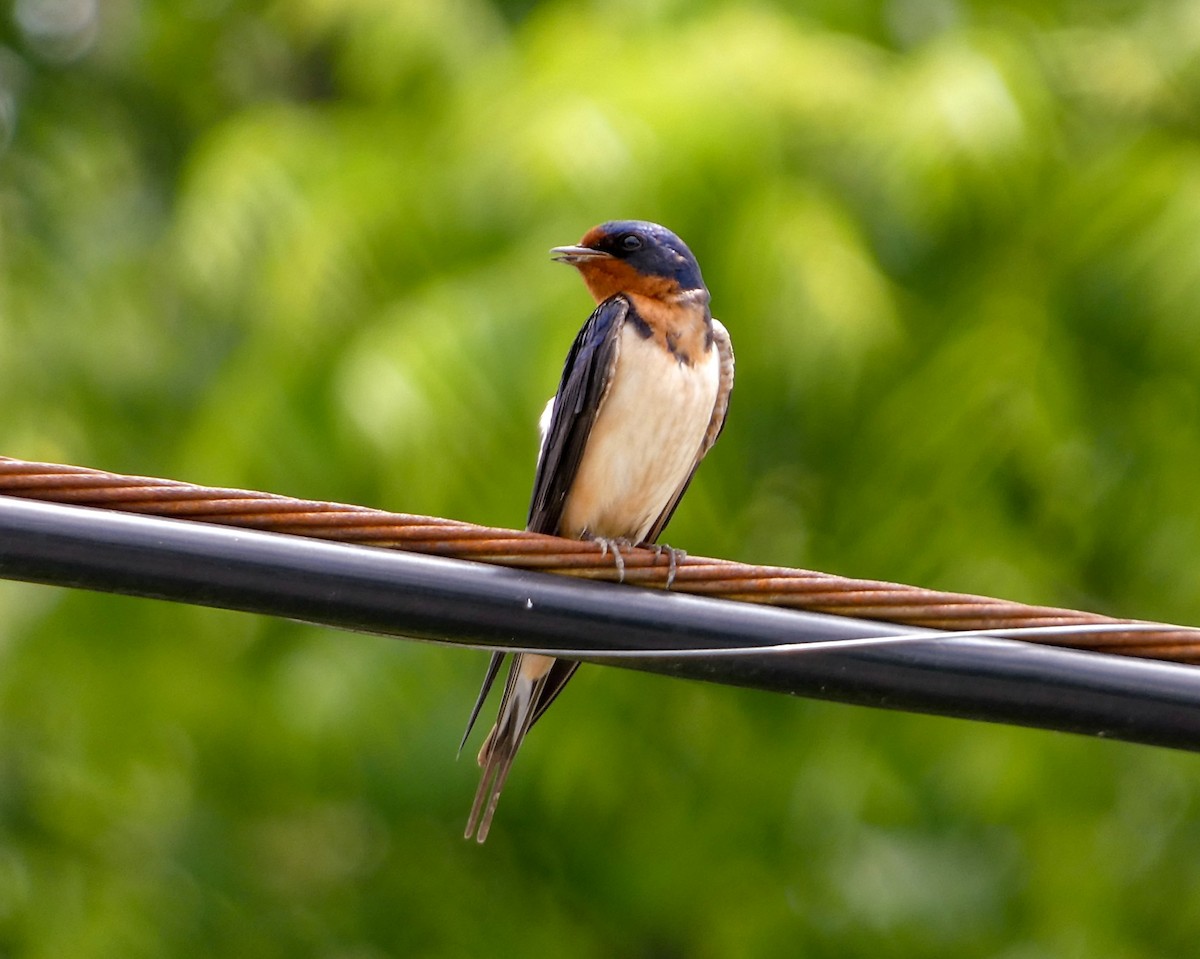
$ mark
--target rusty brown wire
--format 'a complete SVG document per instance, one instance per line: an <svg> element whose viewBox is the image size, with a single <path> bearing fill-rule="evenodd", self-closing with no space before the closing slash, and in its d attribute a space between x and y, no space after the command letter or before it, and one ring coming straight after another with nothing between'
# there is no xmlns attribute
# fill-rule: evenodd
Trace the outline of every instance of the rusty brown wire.
<svg viewBox="0 0 1200 959"><path fill-rule="evenodd" d="M299 499L248 490L205 487L173 480L117 474L80 467L0 457L0 495L137 513L411 551L418 553L610 581L620 578L612 559L590 543L516 530L485 527L443 518L386 512L365 507ZM688 557L679 564L671 588L684 593L946 630L1006 629L1054 625L1103 626L1141 621L878 581L847 578L817 571L753 565L718 559ZM1038 642L1181 662L1200 662L1200 631L1163 625L1161 629L1048 635ZM668 576L667 559L649 548L623 551L625 583L665 589Z"/></svg>

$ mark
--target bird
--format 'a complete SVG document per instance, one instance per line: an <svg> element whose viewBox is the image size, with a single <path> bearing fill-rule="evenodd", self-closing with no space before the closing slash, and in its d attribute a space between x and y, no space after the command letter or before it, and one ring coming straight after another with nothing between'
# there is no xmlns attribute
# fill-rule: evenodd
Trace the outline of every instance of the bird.
<svg viewBox="0 0 1200 959"><path fill-rule="evenodd" d="M558 388L539 420L541 440L526 530L594 541L604 553L611 553L623 579L622 548L655 543L670 519L702 459L714 445L725 424L734 377L734 357L729 333L710 311L710 296L694 254L675 233L653 222L616 219L589 229L577 244L552 248L552 259L576 268L597 304L569 349ZM574 673L579 663L527 652L513 656L495 723L478 753L481 778L466 825L465 838L485 842L515 755L533 723L539 719ZM493 654L463 737L465 743L506 656L501 652ZM672 575L676 552L670 552Z"/></svg>

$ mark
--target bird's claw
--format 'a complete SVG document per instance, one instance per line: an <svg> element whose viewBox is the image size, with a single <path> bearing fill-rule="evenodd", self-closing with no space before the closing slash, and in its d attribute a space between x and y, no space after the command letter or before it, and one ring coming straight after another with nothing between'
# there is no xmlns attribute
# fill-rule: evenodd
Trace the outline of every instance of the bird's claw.
<svg viewBox="0 0 1200 959"><path fill-rule="evenodd" d="M612 538L596 536L585 533L586 537L599 546L602 556L607 556L611 553L615 567L618 573L618 581L623 583L625 579L625 563L622 550L635 548L635 544L629 539L624 537ZM665 589L670 589L674 583L679 567L687 557L686 551L662 544L650 544L644 543L640 545L653 551L655 555L655 565L664 554L667 556L668 571Z"/></svg>
<svg viewBox="0 0 1200 959"><path fill-rule="evenodd" d="M625 579L625 567L624 558L621 552L622 548L628 549L633 548L632 542L626 538L616 538L592 537L593 541L599 545L602 556L607 556L611 552L615 567L618 573L618 581L623 583Z"/></svg>
<svg viewBox="0 0 1200 959"><path fill-rule="evenodd" d="M668 567L668 573L665 588L669 590L673 584L679 567L687 557L686 550L677 549L665 544L655 544L651 547L655 554L655 564L664 553L667 555Z"/></svg>

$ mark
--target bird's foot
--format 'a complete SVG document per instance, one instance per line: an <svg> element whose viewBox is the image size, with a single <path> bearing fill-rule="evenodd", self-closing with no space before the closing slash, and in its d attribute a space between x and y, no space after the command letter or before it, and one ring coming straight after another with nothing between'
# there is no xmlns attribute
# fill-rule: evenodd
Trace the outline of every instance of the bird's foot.
<svg viewBox="0 0 1200 959"><path fill-rule="evenodd" d="M621 549L632 549L634 545L629 539L624 537L610 538L595 536L588 537L601 548L601 556L607 556L611 552L618 575L618 581L623 583L625 578L625 567L624 558Z"/></svg>
<svg viewBox="0 0 1200 959"><path fill-rule="evenodd" d="M649 548L655 552L655 565L661 557L666 553L668 564L668 573L665 588L669 590L673 584L679 567L687 557L686 550L677 549L665 544L647 544Z"/></svg>

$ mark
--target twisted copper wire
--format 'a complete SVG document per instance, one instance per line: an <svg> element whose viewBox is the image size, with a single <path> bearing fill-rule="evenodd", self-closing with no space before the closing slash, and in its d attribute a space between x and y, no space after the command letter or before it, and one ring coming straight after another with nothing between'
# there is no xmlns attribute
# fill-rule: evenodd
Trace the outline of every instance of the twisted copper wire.
<svg viewBox="0 0 1200 959"><path fill-rule="evenodd" d="M392 513L359 506L304 500L253 491L204 487L172 480L116 474L79 467L0 457L0 495L123 511L404 550L497 565L612 581L620 578L612 558L592 543L514 530L487 527L436 517ZM687 557L679 563L671 588L684 593L946 630L973 630L1058 625L1105 625L1142 622L1077 611L788 568L749 565L727 560ZM1200 631L1163 625L1161 630L1048 635L1039 640L1048 644L1184 662L1200 662ZM668 576L668 560L653 549L623 549L625 583L665 589Z"/></svg>

